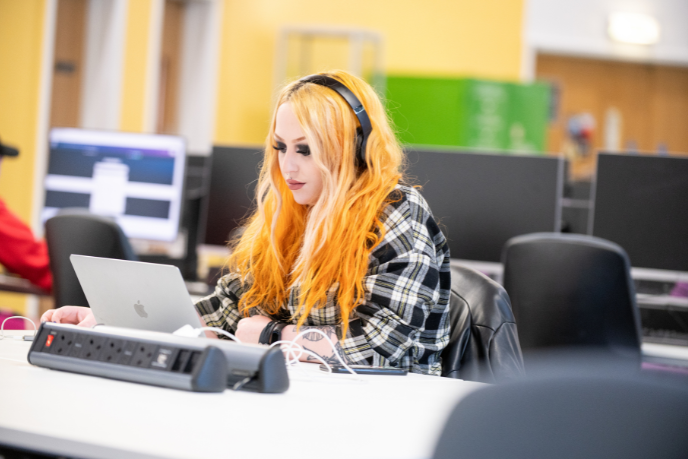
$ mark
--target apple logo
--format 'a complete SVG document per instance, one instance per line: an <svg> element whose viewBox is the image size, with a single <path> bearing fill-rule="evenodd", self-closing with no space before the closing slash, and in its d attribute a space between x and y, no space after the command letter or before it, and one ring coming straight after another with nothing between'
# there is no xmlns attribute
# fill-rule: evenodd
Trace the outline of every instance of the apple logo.
<svg viewBox="0 0 688 459"><path fill-rule="evenodd" d="M143 304L140 304L140 300L137 300L137 302L134 306L134 308L136 312L139 316L143 318L147 318L149 316L146 312Z"/></svg>

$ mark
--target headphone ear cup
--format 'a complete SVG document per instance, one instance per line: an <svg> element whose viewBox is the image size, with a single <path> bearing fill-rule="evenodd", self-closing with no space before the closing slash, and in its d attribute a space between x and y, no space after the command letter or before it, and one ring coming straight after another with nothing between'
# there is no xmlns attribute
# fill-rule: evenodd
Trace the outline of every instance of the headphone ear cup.
<svg viewBox="0 0 688 459"><path fill-rule="evenodd" d="M356 132L356 151L355 149L357 163L358 162L363 162L362 153L361 148L362 150L363 136L363 131L361 127L357 127Z"/></svg>

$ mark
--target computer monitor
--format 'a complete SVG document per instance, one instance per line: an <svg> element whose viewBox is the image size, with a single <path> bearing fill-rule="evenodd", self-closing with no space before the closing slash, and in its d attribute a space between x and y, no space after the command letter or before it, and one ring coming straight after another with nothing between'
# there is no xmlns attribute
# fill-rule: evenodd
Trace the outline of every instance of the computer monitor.
<svg viewBox="0 0 688 459"><path fill-rule="evenodd" d="M688 181L688 157L674 157L650 155L599 153L597 161L597 173L593 191L594 209L589 233L619 244L627 253L633 267L688 272Z"/></svg>
<svg viewBox="0 0 688 459"><path fill-rule="evenodd" d="M184 138L173 136L62 128L53 128L49 134L50 152L47 174L45 178L45 201L41 216L43 223L63 208L86 208L93 213L113 217L129 238L163 241L173 241L177 236L181 212L186 152Z"/></svg>
<svg viewBox="0 0 688 459"><path fill-rule="evenodd" d="M556 232L560 230L561 200L564 178L564 160L559 157L515 155L450 151L436 151L407 147L408 167L407 172L410 182L422 186L421 193L428 202L435 217L448 240L451 258L488 262L499 262L504 244L511 237L534 232Z"/></svg>
<svg viewBox="0 0 688 459"><path fill-rule="evenodd" d="M227 245L230 233L239 226L255 207L255 189L264 152L261 146L249 147L214 146L212 151L210 181L205 217L205 232L204 243L208 245Z"/></svg>

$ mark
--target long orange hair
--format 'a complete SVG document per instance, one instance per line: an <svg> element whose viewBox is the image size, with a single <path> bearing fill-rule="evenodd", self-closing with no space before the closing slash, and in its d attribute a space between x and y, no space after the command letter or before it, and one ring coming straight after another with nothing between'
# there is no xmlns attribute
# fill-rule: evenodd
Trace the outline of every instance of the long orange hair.
<svg viewBox="0 0 688 459"><path fill-rule="evenodd" d="M366 168L357 167L355 151L356 128L359 124L352 110L343 98L331 89L313 83L293 82L281 91L273 115L256 192L257 209L248 219L245 230L228 261L229 271L238 272L247 290L240 300L239 307L245 316L253 306L275 315L286 302L289 289L298 285L297 325L301 326L312 309L326 305L328 293L336 292L345 337L352 310L364 300L364 280L371 251L385 237L381 214L390 194L402 177L403 153L391 127L383 106L375 92L368 84L344 71L322 73L340 81L359 98L371 119L372 127L365 152ZM323 191L315 204L307 206L296 203L280 171L277 151L273 150L277 108L289 102L305 134L312 156L322 175Z"/></svg>

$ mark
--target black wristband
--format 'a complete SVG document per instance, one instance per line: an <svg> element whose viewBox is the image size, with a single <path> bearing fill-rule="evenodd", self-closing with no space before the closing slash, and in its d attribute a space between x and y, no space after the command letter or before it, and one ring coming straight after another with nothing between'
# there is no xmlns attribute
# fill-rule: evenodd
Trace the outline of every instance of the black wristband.
<svg viewBox="0 0 688 459"><path fill-rule="evenodd" d="M270 321L264 328L261 332L259 339L259 344L265 344L270 345L277 341L281 340L281 333L284 327L285 327L289 324L274 321Z"/></svg>
<svg viewBox="0 0 688 459"><path fill-rule="evenodd" d="M273 327L269 343L270 345L280 340L281 340L281 338L282 330L289 324L285 323L281 323L279 322Z"/></svg>
<svg viewBox="0 0 688 459"><path fill-rule="evenodd" d="M262 344L270 344L271 336L272 338L272 334L274 327L279 323L274 321L270 321L264 328L261 332L259 339L259 343Z"/></svg>

